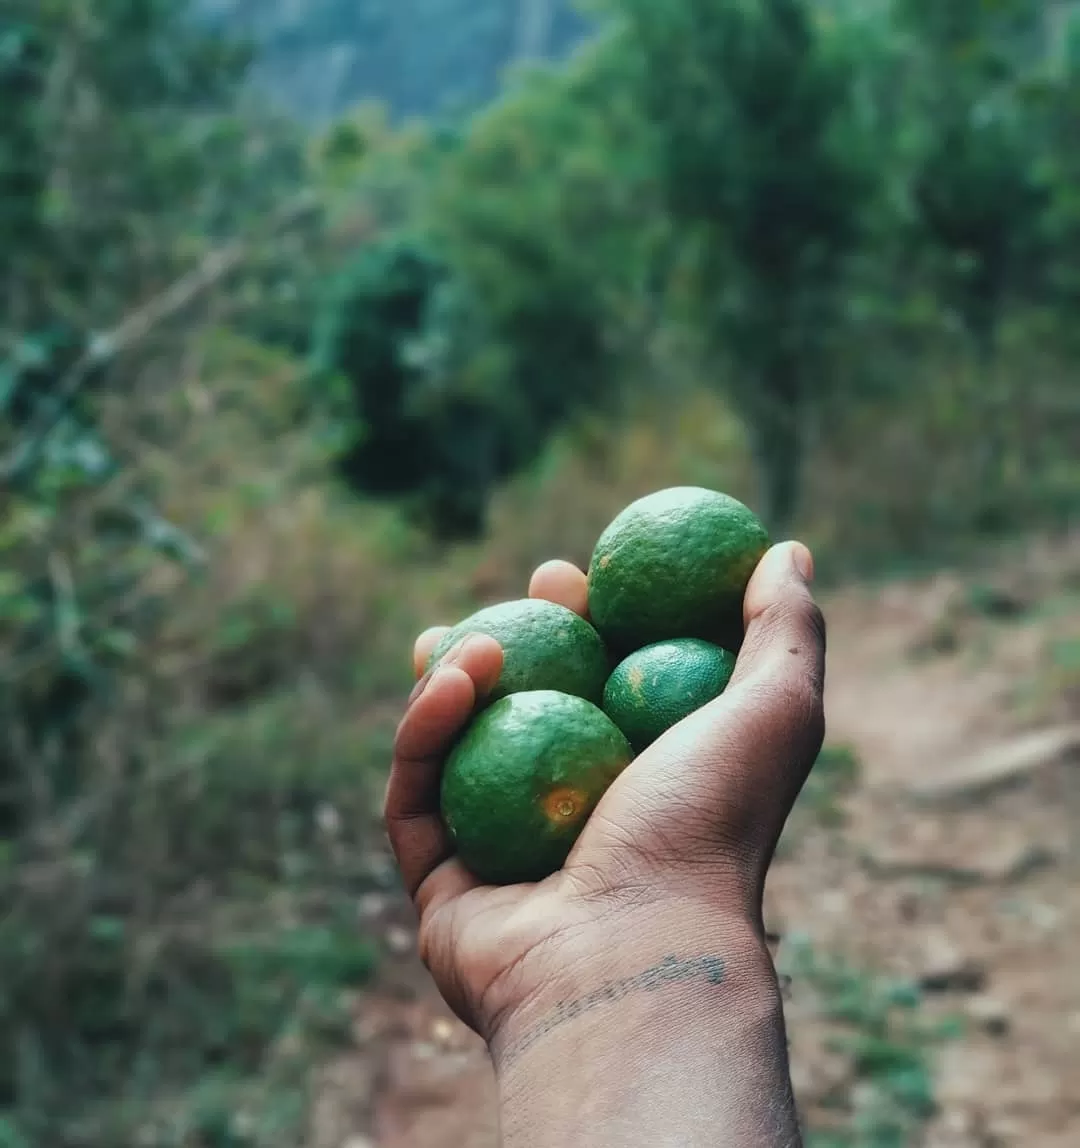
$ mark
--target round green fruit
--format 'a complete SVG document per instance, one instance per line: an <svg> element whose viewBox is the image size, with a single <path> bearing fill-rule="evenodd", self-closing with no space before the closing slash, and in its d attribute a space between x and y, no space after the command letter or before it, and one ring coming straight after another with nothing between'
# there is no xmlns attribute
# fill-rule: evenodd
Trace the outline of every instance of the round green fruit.
<svg viewBox="0 0 1080 1148"><path fill-rule="evenodd" d="M610 665L607 652L597 631L581 617L565 607L544 600L525 599L503 603L482 609L455 626L438 644L428 663L429 669L468 633L481 633L495 638L503 648L504 662L499 679L490 695L492 701L514 693L533 690L555 690L600 704Z"/></svg>
<svg viewBox="0 0 1080 1148"><path fill-rule="evenodd" d="M697 639L675 639L650 645L631 654L613 670L605 689L603 709L627 738L635 752L642 752L667 730L721 694L731 678L735 665L735 655L717 645Z"/></svg>
<svg viewBox="0 0 1080 1148"><path fill-rule="evenodd" d="M441 803L443 817L462 862L481 881L501 885L538 881L559 870L600 798L634 756L629 743L603 712L582 698L547 690L512 694L494 703L474 719L450 753L442 778Z"/></svg>
<svg viewBox="0 0 1080 1148"><path fill-rule="evenodd" d="M614 519L599 539L590 563L588 595L590 618L611 650L621 655L657 641L680 637L700 638L736 650L743 638L742 602L749 579L770 544L764 525L744 504L724 494L698 487L678 487L652 494L631 504Z"/></svg>

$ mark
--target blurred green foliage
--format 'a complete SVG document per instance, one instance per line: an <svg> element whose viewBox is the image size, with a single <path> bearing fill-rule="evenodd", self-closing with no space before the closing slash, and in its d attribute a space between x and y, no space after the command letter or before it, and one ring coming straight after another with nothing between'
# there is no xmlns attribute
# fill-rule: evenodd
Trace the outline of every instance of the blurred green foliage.
<svg viewBox="0 0 1080 1148"><path fill-rule="evenodd" d="M791 938L780 966L781 974L796 979L814 995L816 1013L828 1030L823 1051L850 1064L850 1084L823 1098L817 1126L811 1123L806 1142L813 1148L901 1148L919 1142L924 1126L936 1113L932 1059L935 1046L961 1033L957 1020L931 1021L920 1012L921 992L915 984L874 975L837 956L820 952L803 938Z"/></svg>
<svg viewBox="0 0 1080 1148"><path fill-rule="evenodd" d="M1047 11L1015 0L878 4L790 0L614 0L593 6L592 34L567 61L522 66L489 105L410 124L367 104L313 130L276 113L245 81L252 57L197 6L173 0L7 0L0 23L0 1044L0 1144L292 1145L302 1138L306 1074L315 1050L343 1035L349 991L370 972L375 952L356 921L355 898L383 882L374 811L414 630L496 595L517 594L531 564L557 550L585 562L597 531L624 501L662 482L709 482L754 500L776 525L797 514L827 571L951 556L990 531L1037 529L1075 516L1080 479L1075 311L1080 250L1080 170L1072 137L1080 101L1080 25L1068 4ZM391 80L377 38L362 47L379 64L362 87L401 110L494 91L495 60L539 57L587 27L558 5L550 25L513 22L531 6L431 2L405 55L425 65ZM309 34L381 28L399 44L415 6L321 6ZM835 752L814 772L805 806L817 826L836 821L857 764ZM263 75L281 75L290 32L255 59ZM1062 644L1050 660L1073 693L1075 651ZM537 44L498 48L514 28L543 32Z"/></svg>
<svg viewBox="0 0 1080 1148"><path fill-rule="evenodd" d="M617 391L619 365L641 324L642 262L655 228L639 220L655 204L647 170L636 152L627 110L607 106L608 76L618 63L602 45L563 72L532 73L515 91L471 122L468 133L434 138L424 149L434 168L410 230L389 229L364 246L338 278L316 323L313 375L323 387L337 374L347 379L354 393L357 437L342 462L353 485L372 494L400 496L437 535L475 537L484 525L488 500L499 482L536 459L551 433L577 412L608 408Z"/></svg>
<svg viewBox="0 0 1080 1148"><path fill-rule="evenodd" d="M851 49L800 0L686 0L657 4L642 0L618 0L611 7L624 19L626 48L636 57L632 82L653 125L658 168L671 221L689 262L694 327L708 338L707 350L729 360L728 387L749 425L765 483L762 509L770 523L783 530L795 511L802 445L801 425L808 396L825 381L823 350L836 325L844 265L855 244L872 185L868 166L873 158L854 129L851 104L856 62Z"/></svg>

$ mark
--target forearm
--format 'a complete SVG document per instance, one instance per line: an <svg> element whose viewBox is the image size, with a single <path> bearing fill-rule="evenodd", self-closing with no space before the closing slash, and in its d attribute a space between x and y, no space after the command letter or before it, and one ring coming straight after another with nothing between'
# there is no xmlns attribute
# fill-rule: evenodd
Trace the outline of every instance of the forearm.
<svg viewBox="0 0 1080 1148"><path fill-rule="evenodd" d="M493 1050L499 1080L504 1148L785 1148L801 1145L790 1084L781 1001L771 963L764 949L755 941L688 950L669 941L667 949L636 945L608 975L593 978L573 993L536 1004L510 1026Z"/></svg>

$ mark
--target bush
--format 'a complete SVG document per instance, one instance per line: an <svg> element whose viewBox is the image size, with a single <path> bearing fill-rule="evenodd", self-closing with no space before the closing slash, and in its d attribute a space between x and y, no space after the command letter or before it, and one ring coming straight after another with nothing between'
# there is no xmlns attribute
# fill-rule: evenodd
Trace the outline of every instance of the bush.
<svg viewBox="0 0 1080 1148"><path fill-rule="evenodd" d="M292 428L297 367L233 339L187 331L182 342L210 374L184 380L182 392L205 394L210 405L189 407L159 385L180 346L135 370L117 410L102 406L102 426L139 461L109 479L43 464L20 496L6 498L0 551L0 824L0 1106L14 1137L62 1146L132 1143L137 1128L163 1146L175 1121L193 1121L204 1134L228 1113L231 1143L249 1143L233 1125L237 1111L272 1111L271 1100L290 1097L292 1127L303 1120L307 1073L316 1048L345 1035L345 996L371 973L375 951L358 932L354 898L377 879L365 864L378 776L390 734L355 704L398 695L408 676L403 660L380 653L380 642L405 642L374 627L391 589L386 569L400 542L379 516L337 504L310 428ZM162 459L143 437L165 412L177 459ZM264 381L257 393L247 386L255 362ZM363 651L384 669L372 673L359 658Z"/></svg>

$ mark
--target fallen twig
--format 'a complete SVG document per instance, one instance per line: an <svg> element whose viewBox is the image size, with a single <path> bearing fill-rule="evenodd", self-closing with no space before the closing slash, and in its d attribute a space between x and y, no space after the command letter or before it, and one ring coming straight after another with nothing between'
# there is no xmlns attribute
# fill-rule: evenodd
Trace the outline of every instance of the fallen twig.
<svg viewBox="0 0 1080 1148"><path fill-rule="evenodd" d="M0 463L0 487L8 484L35 463L47 438L94 370L135 346L159 325L182 311L203 294L241 266L251 250L251 240L238 240L211 253L194 269L169 286L166 290L125 317L111 331L91 337L86 349L64 375L51 399L41 407L17 445ZM289 226L310 215L319 206L316 197L310 194L298 198L273 217L274 227Z"/></svg>

